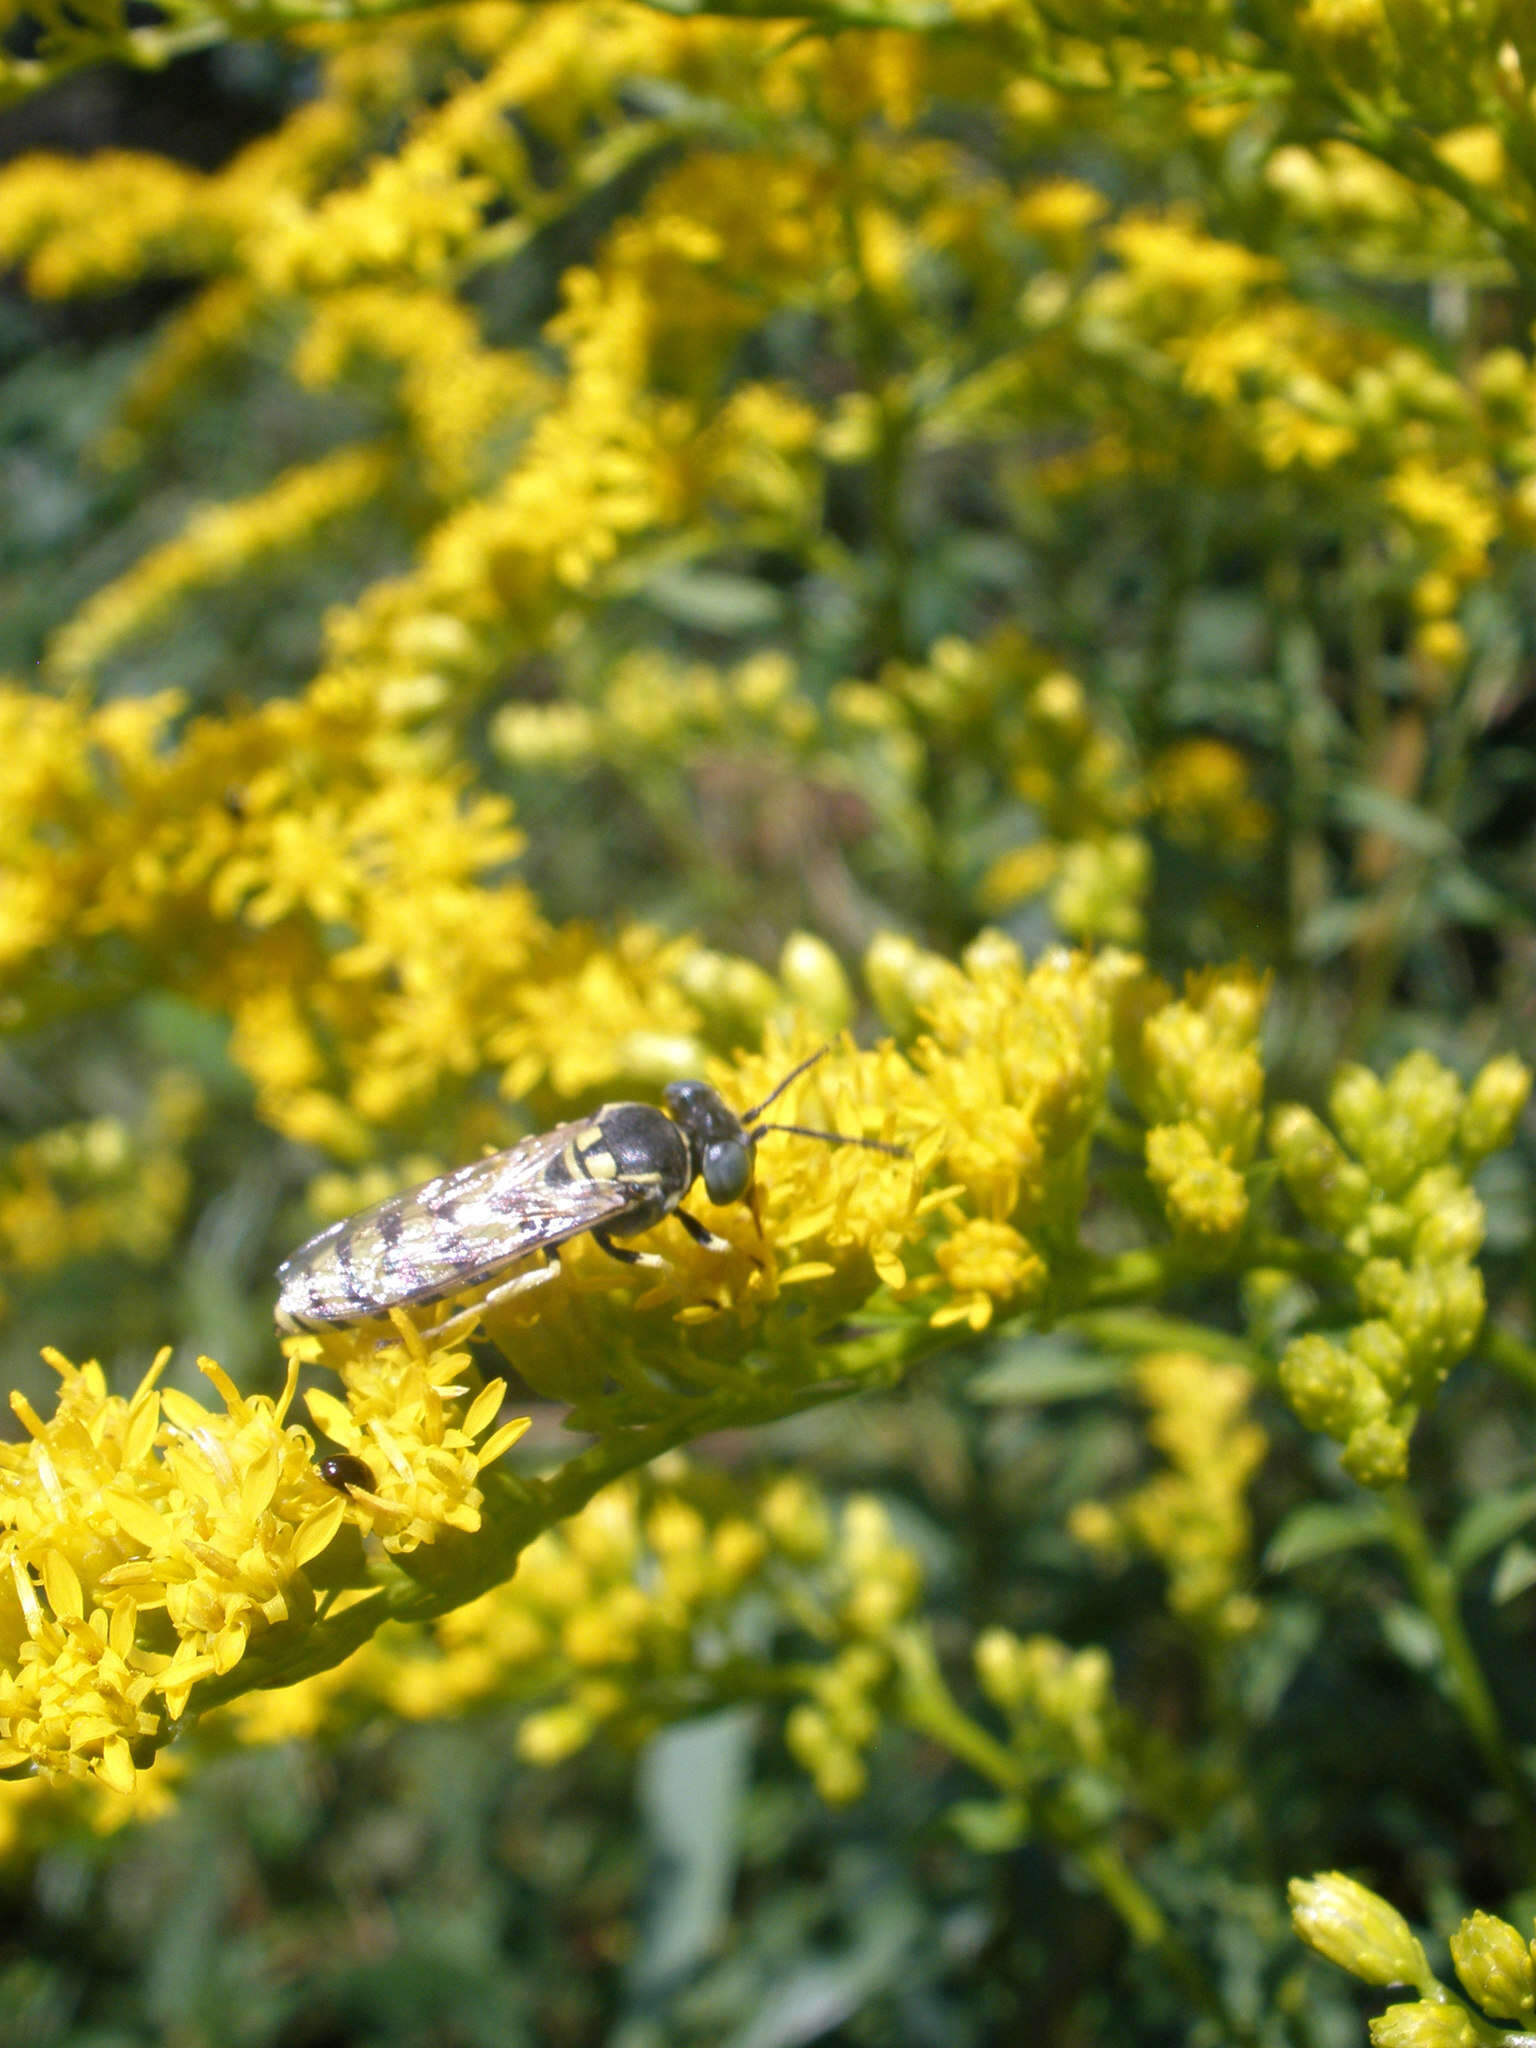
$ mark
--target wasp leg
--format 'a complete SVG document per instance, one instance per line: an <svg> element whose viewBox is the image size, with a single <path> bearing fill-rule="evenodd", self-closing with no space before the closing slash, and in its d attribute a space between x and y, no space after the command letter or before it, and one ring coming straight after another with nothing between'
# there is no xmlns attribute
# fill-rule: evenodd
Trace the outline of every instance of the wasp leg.
<svg viewBox="0 0 1536 2048"><path fill-rule="evenodd" d="M732 1249L730 1241L709 1230L701 1221L680 1207L672 1213L700 1246L717 1251L727 1251Z"/></svg>
<svg viewBox="0 0 1536 2048"><path fill-rule="evenodd" d="M607 1232L595 1229L590 1233L594 1240L607 1255L618 1262L633 1266L641 1266L668 1270L668 1261L656 1253L638 1251L616 1245Z"/></svg>
<svg viewBox="0 0 1536 2048"><path fill-rule="evenodd" d="M492 1288L474 1303L422 1334L435 1344L452 1340L470 1331L487 1310L498 1307L524 1293L546 1284L560 1272L558 1252L551 1252L545 1265L515 1275Z"/></svg>

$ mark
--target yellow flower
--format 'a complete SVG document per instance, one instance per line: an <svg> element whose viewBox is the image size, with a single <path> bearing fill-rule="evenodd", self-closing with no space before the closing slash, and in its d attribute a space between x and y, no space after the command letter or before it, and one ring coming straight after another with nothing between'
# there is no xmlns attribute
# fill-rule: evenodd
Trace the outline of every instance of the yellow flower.
<svg viewBox="0 0 1536 2048"><path fill-rule="evenodd" d="M961 1224L951 1237L939 1245L935 1257L954 1298L932 1313L931 1322L939 1328L963 1320L975 1331L988 1326L996 1304L1028 1302L1044 1285L1047 1275L1046 1264L1012 1225L976 1217Z"/></svg>
<svg viewBox="0 0 1536 2048"><path fill-rule="evenodd" d="M0 1765L30 1764L56 1775L95 1778L125 1793L202 1681L228 1675L280 1624L312 1620L316 1598L308 1571L349 1518L383 1522L386 1544L405 1550L451 1526L474 1526L473 1474L518 1436L527 1423L508 1423L475 1448L502 1396L500 1384L486 1390L459 1420L450 1394L418 1359L416 1373L360 1372L364 1426L344 1425L353 1440L410 1447L419 1467L381 1503L342 1495L320 1478L308 1433L286 1422L299 1368L294 1361L279 1399L241 1396L213 1360L199 1362L223 1404L209 1408L178 1389L157 1387L170 1353L162 1353L131 1398L109 1395L99 1365L76 1366L48 1351L62 1382L56 1413L45 1422L19 1394L11 1397L27 1440L0 1450Z"/></svg>
<svg viewBox="0 0 1536 2048"><path fill-rule="evenodd" d="M408 1315L395 1311L396 1342L378 1343L372 1336L344 1334L331 1342L347 1397L344 1402L320 1388L305 1396L314 1424L345 1452L361 1458L375 1476L372 1488L352 1487L348 1495L356 1519L379 1534L386 1549L406 1554L450 1528L472 1533L480 1527L481 1496L476 1481L481 1470L514 1444L529 1426L528 1417L507 1422L476 1446L504 1403L505 1383L497 1378L481 1388L462 1416L455 1405L471 1363L464 1349L431 1346ZM308 1356L317 1349L314 1339L287 1339L289 1358Z"/></svg>
<svg viewBox="0 0 1536 2048"><path fill-rule="evenodd" d="M18 1394L11 1400L29 1435L22 1444L0 1447L0 1547L11 1585L0 1605L0 1758L70 1775L96 1775L119 1791L131 1788L138 1747L150 1747L182 1709L193 1684L239 1663L251 1634L288 1617L296 1592L303 1603L303 1567L329 1544L342 1519L314 1469L304 1433L283 1426L294 1375L278 1401L242 1399L211 1360L201 1363L226 1402L222 1414L155 1384L170 1356L163 1352L130 1399L108 1395L99 1366L76 1367L49 1351L62 1383L56 1415L45 1423Z"/></svg>
<svg viewBox="0 0 1536 2048"><path fill-rule="evenodd" d="M1111 1504L1086 1502L1071 1517L1074 1535L1109 1556L1129 1547L1157 1557L1168 1573L1170 1606L1182 1618L1223 1635L1243 1633L1257 1625L1260 1607L1245 1587L1251 1574L1251 1523L1244 1494L1267 1449L1267 1436L1248 1414L1256 1390L1250 1373L1188 1353L1162 1353L1139 1359L1134 1374L1137 1390L1150 1411L1148 1439L1167 1461L1167 1468Z"/></svg>
<svg viewBox="0 0 1536 2048"><path fill-rule="evenodd" d="M1204 850L1247 852L1263 844L1272 834L1274 821L1268 807L1253 797L1248 764L1239 750L1225 742L1208 738L1180 740L1162 751L1152 763L1149 778L1152 801L1169 836L1181 845Z"/></svg>
<svg viewBox="0 0 1536 2048"><path fill-rule="evenodd" d="M129 572L95 592L52 639L48 658L62 676L73 678L91 671L126 638L142 630L193 590L234 580L276 551L311 544L325 524L353 510L380 492L393 469L393 459L384 447L343 448L316 461L288 469L262 491L243 500L209 507L194 513L174 540L140 557Z"/></svg>

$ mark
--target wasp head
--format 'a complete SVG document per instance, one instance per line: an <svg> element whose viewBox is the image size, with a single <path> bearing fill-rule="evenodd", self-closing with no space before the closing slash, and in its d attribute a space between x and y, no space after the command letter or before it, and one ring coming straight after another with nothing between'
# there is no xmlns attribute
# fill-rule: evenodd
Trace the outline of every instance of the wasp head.
<svg viewBox="0 0 1536 2048"><path fill-rule="evenodd" d="M753 1135L713 1088L701 1081L681 1081L669 1084L663 1092L668 1112L687 1137L697 1173L702 1178L710 1201L718 1207L743 1199L752 1185L754 1166Z"/></svg>

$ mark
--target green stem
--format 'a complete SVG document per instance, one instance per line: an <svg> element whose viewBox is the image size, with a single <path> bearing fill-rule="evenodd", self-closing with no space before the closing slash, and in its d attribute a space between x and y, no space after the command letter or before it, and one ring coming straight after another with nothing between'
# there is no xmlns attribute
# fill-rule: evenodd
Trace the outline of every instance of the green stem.
<svg viewBox="0 0 1536 2048"><path fill-rule="evenodd" d="M1511 1750L1494 1701L1458 1610L1455 1575L1437 1554L1413 1498L1404 1487L1385 1494L1394 1545L1419 1604L1436 1628L1452 1698L1487 1768L1510 1802L1512 1824L1527 1875L1536 1874L1536 1799Z"/></svg>
<svg viewBox="0 0 1536 2048"><path fill-rule="evenodd" d="M1136 1875L1117 1846L1104 1835L1088 1838L1052 1816L1048 1806L1040 1804L1031 1811L1035 1832L1078 1863L1119 1918L1136 1946L1151 1950L1193 2006L1218 2025L1223 2041L1256 2048L1256 2036L1229 2008L1219 1988L1195 1954L1172 1927L1158 1902ZM904 1629L894 1643L903 1681L900 1710L907 1726L931 1739L1005 1794L1028 1797L1031 1781L1024 1760L962 1710L945 1683L926 1630Z"/></svg>

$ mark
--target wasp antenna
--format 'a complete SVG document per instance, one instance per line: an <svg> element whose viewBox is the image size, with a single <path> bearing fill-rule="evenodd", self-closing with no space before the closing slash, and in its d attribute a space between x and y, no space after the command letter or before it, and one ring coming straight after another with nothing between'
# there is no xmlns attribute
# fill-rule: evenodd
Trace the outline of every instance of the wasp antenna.
<svg viewBox="0 0 1536 2048"><path fill-rule="evenodd" d="M764 1133L776 1132L802 1136L836 1145L852 1146L875 1151L894 1157L904 1158L909 1156L904 1147L883 1141L788 1124L773 1123L757 1126L748 1133L754 1143Z"/></svg>
<svg viewBox="0 0 1536 2048"><path fill-rule="evenodd" d="M832 1048L830 1042L823 1045L793 1068L757 1106L741 1115L740 1120L744 1125L751 1125L767 1107L771 1106L799 1076L825 1056Z"/></svg>

